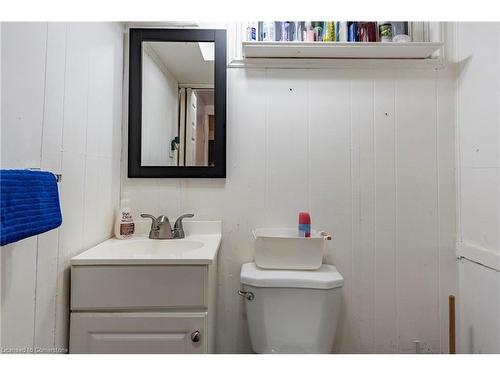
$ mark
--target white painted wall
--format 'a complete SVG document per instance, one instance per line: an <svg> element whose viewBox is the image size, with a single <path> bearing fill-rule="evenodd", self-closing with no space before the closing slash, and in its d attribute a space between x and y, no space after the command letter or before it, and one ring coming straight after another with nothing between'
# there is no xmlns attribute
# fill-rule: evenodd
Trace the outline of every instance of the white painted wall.
<svg viewBox="0 0 500 375"><path fill-rule="evenodd" d="M175 159L170 157L170 146L171 142L177 134L178 124L178 83L174 76L168 71L168 67L164 66L151 47L143 50L143 88L142 93L143 97L142 114L142 147L141 164L149 166L168 166L175 165Z"/></svg>
<svg viewBox="0 0 500 375"><path fill-rule="evenodd" d="M458 247L459 255L466 257L459 263L461 316L459 350L464 353L500 353L500 113L500 23L459 23L457 27L457 59L459 63L459 73L457 81L457 115L459 152L458 157Z"/></svg>
<svg viewBox="0 0 500 375"><path fill-rule="evenodd" d="M123 46L123 26L117 23L3 23L1 32L2 106L1 168L20 168L37 167L64 175L59 186L64 221L60 229L14 243L1 248L1 342L3 348L17 348L28 350L39 348L68 348L69 301L69 259L83 250L110 237L113 229L113 212L118 203L120 184L120 171Z"/></svg>
<svg viewBox="0 0 500 375"><path fill-rule="evenodd" d="M228 69L228 176L226 180L166 179L122 179L123 189L129 191L136 218L140 212L165 213L172 217L185 212L194 212L198 218L221 218L224 223L223 243L219 260L217 349L221 352L250 352L250 346L242 301L236 294L241 264L253 258L250 230L258 226L295 225L297 211L310 210L315 227L333 232L334 240L329 243L325 260L336 265L345 278L342 313L335 345L335 352L413 352L412 339L421 339L424 352L447 352L447 295L456 293L454 159L454 77L452 71L392 69L326 69L322 70ZM120 26L107 24L2 24L2 74L3 72L2 85L2 167L36 166L64 173L61 188L64 222L62 229L2 248L2 345L6 346L65 346L67 337L67 261L72 255L110 236L112 229L111 211L118 199L122 43Z"/></svg>
<svg viewBox="0 0 500 375"><path fill-rule="evenodd" d="M460 353L491 353L496 354L500 353L500 271L486 267L483 265L465 259L461 259L459 264L460 294L461 303L460 318L461 323L459 333L458 349Z"/></svg>
<svg viewBox="0 0 500 375"><path fill-rule="evenodd" d="M423 352L448 352L447 295L456 293L454 160L454 71L406 69L329 69L315 70L279 69L228 69L228 146L226 179L128 179L123 173L122 190L129 191L134 213L167 214L171 219L182 213L193 212L198 219L223 219L223 242L219 258L217 351L222 352L251 352L242 298L238 294L240 265L253 259L251 229L263 226L297 226L297 211L308 210L312 213L313 226L333 233L334 237L327 249L326 262L335 264L345 278L342 310L334 351L346 353L410 353L415 351L412 339L421 340Z"/></svg>

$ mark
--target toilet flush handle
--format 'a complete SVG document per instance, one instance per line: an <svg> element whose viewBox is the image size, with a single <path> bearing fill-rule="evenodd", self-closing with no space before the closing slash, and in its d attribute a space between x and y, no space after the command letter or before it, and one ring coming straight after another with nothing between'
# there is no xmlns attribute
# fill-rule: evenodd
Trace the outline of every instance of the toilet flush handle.
<svg viewBox="0 0 500 375"><path fill-rule="evenodd" d="M251 292L244 291L242 290L238 290L238 295L245 297L246 299L250 301L254 300L255 297L253 293Z"/></svg>

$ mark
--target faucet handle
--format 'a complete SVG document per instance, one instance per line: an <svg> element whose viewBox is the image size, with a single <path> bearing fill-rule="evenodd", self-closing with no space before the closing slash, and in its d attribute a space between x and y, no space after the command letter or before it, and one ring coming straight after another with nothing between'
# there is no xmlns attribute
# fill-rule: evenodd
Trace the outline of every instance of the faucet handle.
<svg viewBox="0 0 500 375"><path fill-rule="evenodd" d="M194 217L194 214L188 213L190 214L184 214L177 218L176 222L175 220L174 228L181 229L182 229L182 220L185 218L190 218Z"/></svg>
<svg viewBox="0 0 500 375"><path fill-rule="evenodd" d="M194 217L194 214L184 214L177 218L177 219L174 225L174 230L173 228L175 238L181 238L179 239L185 238L185 234L184 232L182 220L185 218L189 218Z"/></svg>
<svg viewBox="0 0 500 375"><path fill-rule="evenodd" d="M152 220L151 225L149 236L150 239L157 239L159 236L159 228L157 218L152 215L143 213L143 214L139 215L144 218L148 218Z"/></svg>
<svg viewBox="0 0 500 375"><path fill-rule="evenodd" d="M140 215L141 217L146 218L150 218L153 222L153 223L157 221L155 220L157 220L155 216L148 214L144 213Z"/></svg>

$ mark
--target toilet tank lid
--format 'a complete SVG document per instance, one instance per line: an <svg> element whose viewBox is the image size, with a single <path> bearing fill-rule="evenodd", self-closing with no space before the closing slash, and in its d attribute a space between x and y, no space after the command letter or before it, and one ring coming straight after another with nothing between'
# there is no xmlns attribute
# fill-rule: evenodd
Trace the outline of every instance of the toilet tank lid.
<svg viewBox="0 0 500 375"><path fill-rule="evenodd" d="M304 288L317 289L331 289L343 286L344 280L342 276L333 265L324 264L317 270L280 270L264 269L257 267L254 262L242 264L240 279L242 284L258 287Z"/></svg>

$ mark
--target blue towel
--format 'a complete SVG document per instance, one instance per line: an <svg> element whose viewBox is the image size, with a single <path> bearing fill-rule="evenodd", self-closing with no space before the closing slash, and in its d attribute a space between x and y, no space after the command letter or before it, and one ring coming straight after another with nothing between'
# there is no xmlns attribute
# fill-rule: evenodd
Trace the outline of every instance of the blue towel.
<svg viewBox="0 0 500 375"><path fill-rule="evenodd" d="M0 170L0 242L1 246L60 227L62 221L56 177L50 172L23 170Z"/></svg>

